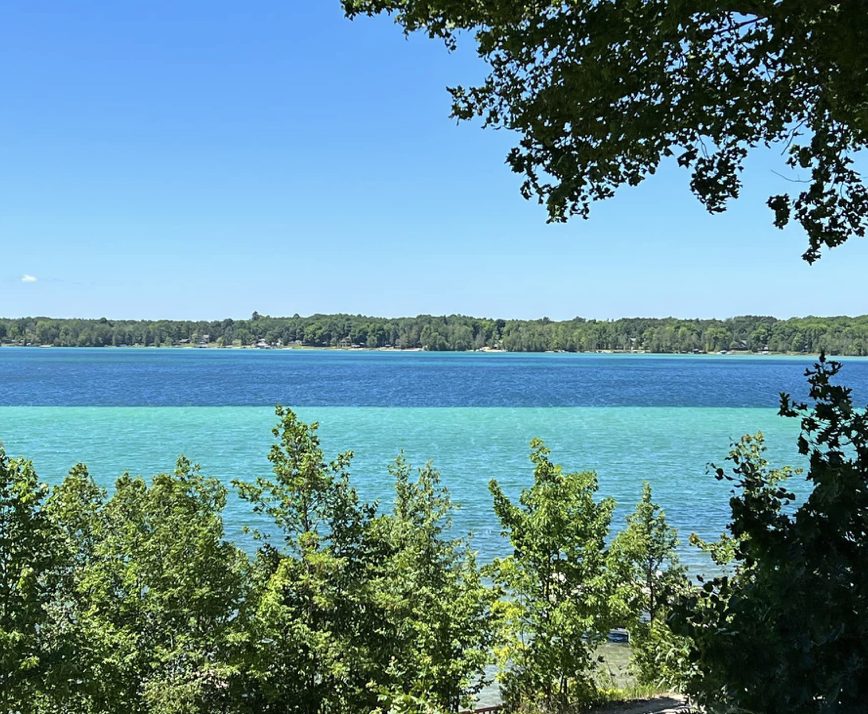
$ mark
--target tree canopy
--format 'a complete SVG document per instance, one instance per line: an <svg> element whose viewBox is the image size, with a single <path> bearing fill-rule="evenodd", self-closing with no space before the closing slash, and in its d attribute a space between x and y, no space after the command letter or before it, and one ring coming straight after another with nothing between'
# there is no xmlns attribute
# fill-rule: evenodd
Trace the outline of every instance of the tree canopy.
<svg viewBox="0 0 868 714"><path fill-rule="evenodd" d="M798 450L808 461L807 479L813 489L803 503L796 506L795 495L785 487L792 470L771 470L765 458L762 437L744 437L730 454L731 469L716 468L717 478L732 483L730 536L723 541L735 572L715 578L677 604L673 619L693 641L692 658L698 668L688 685L698 702L713 711L800 712L864 712L868 688L865 614L868 598L868 415L852 403L851 390L834 382L842 365L822 359L808 374L812 404L796 403L782 394L780 415L801 420Z"/></svg>
<svg viewBox="0 0 868 714"><path fill-rule="evenodd" d="M794 221L807 232L808 248L802 257L813 263L825 248L838 246L854 235L863 237L868 221L868 191L853 162L868 140L868 29L864 0L700 0L552 0L530 3L519 0L341 0L348 17L388 13L408 32L421 31L454 47L463 33L472 33L490 73L478 87L451 87L453 116L461 120L480 118L486 127L513 129L520 138L506 162L523 177L522 194L545 204L550 221L563 222L573 215L588 216L592 202L613 196L618 187L641 183L670 156L691 172L691 190L711 214L721 212L742 188L740 173L751 149L779 146L795 181L793 193L782 192L767 199L779 229Z"/></svg>
<svg viewBox="0 0 868 714"><path fill-rule="evenodd" d="M523 490L516 505L493 479L489 486L503 534L509 539L513 555L495 560L489 570L493 580L513 596L503 604L503 644L499 651L501 669L499 676L506 705L517 710L529 705L532 711L567 711L577 702L594 701L598 696L594 673L594 651L614 624L613 584L608 577L606 543L615 503L611 498L595 500L598 484L595 472L566 473L549 459L550 452L538 438L531 442L531 459L535 467L533 485Z"/></svg>

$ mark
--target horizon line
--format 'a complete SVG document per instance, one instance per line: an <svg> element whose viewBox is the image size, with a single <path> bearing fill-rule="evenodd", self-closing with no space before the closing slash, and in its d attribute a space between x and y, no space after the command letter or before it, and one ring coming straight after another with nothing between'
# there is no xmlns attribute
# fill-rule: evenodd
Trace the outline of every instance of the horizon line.
<svg viewBox="0 0 868 714"><path fill-rule="evenodd" d="M741 318L768 319L783 321L798 319L856 319L868 318L868 313L853 315L844 314L824 315L810 314L785 317L759 314L741 314L724 317L677 317L673 315L659 316L623 316L615 318L595 318L578 315L569 318L555 319L546 316L531 318L477 316L464 313L421 313L414 315L385 316L360 313L341 312L282 315L269 315L255 311L248 317L196 318L153 318L109 317L102 315L95 317L58 317L43 315L0 316L0 320L16 320L99 321L104 319L109 322L220 322L231 319L233 322L254 320L253 313L261 318L285 320L296 319L307 320L317 318L351 317L378 320L408 320L424 318L462 318L480 320L515 322L539 322L546 321L556 323L580 320L587 322L615 322L627 320L675 320L691 322L714 321L724 322Z"/></svg>

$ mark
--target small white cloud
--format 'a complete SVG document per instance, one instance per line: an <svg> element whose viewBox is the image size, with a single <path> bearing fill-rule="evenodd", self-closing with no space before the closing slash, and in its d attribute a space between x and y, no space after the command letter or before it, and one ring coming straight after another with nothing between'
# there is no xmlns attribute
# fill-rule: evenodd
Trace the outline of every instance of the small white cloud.
<svg viewBox="0 0 868 714"><path fill-rule="evenodd" d="M37 278L34 276L28 274L24 274L21 279L22 282L28 283L37 282Z"/></svg>

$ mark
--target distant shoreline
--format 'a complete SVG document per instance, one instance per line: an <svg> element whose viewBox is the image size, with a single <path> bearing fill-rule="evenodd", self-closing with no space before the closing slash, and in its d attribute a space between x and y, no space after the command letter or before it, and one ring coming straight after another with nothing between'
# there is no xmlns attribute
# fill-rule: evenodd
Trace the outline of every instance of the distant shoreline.
<svg viewBox="0 0 868 714"><path fill-rule="evenodd" d="M323 349L466 352L641 354L791 354L868 355L868 315L857 317L808 317L783 320L761 316L745 316L716 320L683 320L675 318L625 318L613 321L596 321L579 317L566 321L489 319L462 315L379 318L345 314L277 317L253 313L249 319L208 321L85 320L42 317L0 318L0 344L67 347L220 347L274 349Z"/></svg>
<svg viewBox="0 0 868 714"><path fill-rule="evenodd" d="M435 354L439 353L484 354L578 354L650 356L670 355L675 356L737 356L750 357L773 356L815 357L815 352L795 352L732 350L713 352L700 351L690 352L683 352L636 350L509 350L488 348L464 350L428 350L418 347L412 348L382 347L371 348L359 346L351 347L304 345L288 345L261 347L250 345L223 346L215 343L196 345L164 345L160 346L148 345L63 346L30 344L7 344L0 344L0 348L27 349L49 349L162 350L191 351L200 350L268 352L273 351L327 351L367 353L380 352L394 353L392 352L410 353L425 352ZM860 357L860 355L828 355L832 357Z"/></svg>

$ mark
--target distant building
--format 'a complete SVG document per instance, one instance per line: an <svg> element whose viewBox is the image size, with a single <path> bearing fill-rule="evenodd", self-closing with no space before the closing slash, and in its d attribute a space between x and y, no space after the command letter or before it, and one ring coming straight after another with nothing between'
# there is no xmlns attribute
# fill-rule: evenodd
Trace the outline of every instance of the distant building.
<svg viewBox="0 0 868 714"><path fill-rule="evenodd" d="M349 348L353 347L352 341L348 335L339 341L338 347L345 348Z"/></svg>

